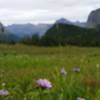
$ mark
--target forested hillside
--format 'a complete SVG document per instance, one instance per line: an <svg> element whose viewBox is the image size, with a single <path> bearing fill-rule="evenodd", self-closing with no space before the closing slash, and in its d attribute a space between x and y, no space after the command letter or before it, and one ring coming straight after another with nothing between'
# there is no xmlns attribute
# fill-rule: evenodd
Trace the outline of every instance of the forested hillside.
<svg viewBox="0 0 100 100"><path fill-rule="evenodd" d="M46 34L43 36L41 41L43 42L40 42L44 45L51 45L49 46L58 45L65 45L69 44L72 45L87 46L100 46L100 32L99 28L83 28L72 25L62 24L55 24L52 28L48 30Z"/></svg>

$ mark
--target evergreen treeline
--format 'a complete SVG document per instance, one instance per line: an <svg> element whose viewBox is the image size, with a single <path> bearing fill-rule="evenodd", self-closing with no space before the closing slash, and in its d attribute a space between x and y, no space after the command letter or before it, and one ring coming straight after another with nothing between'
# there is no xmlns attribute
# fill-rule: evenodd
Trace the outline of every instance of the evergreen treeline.
<svg viewBox="0 0 100 100"><path fill-rule="evenodd" d="M87 28L82 28L77 26L66 24L57 24L59 23L55 24L48 30L44 36L40 37L39 36L38 34L35 34L31 37L27 37L27 36L19 41L17 42L22 43L29 45L35 45L50 46L68 45L86 46L100 46L100 30L99 26L98 28L91 29ZM17 43L15 41L16 38L17 40L16 36L10 36L12 35L6 36L8 35L3 33L1 34L0 35L0 43L5 43L5 38L6 40L6 44L9 39L10 39L9 43L13 44Z"/></svg>
<svg viewBox="0 0 100 100"><path fill-rule="evenodd" d="M100 46L100 32L99 28L97 28L91 29L78 27L73 25L59 24L55 24L52 28L48 30L46 34L42 37L41 42L42 45L49 46L65 45L69 44L70 45L86 46Z"/></svg>

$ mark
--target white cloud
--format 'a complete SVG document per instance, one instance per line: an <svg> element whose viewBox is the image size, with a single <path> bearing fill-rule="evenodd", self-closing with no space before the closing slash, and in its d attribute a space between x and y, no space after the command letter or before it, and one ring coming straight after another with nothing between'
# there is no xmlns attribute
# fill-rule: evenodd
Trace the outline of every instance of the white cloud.
<svg viewBox="0 0 100 100"><path fill-rule="evenodd" d="M64 17L70 20L78 20L85 21L87 18L90 11L99 7L100 7L100 0L0 0L0 19L4 24L21 23L26 23L31 22L31 23L48 22L53 22L53 21L62 17Z"/></svg>

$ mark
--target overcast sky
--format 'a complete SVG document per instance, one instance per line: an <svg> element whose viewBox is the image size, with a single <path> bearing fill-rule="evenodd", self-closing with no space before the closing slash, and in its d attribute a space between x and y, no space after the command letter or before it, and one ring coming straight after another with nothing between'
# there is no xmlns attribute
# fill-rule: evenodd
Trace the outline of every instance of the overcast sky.
<svg viewBox="0 0 100 100"><path fill-rule="evenodd" d="M79 20L80 21L86 21L89 13L91 12L91 10L95 9L100 7L100 0L0 0L0 21L6 25L6 24L19 23L19 24L22 23L49 23L53 22L58 19L63 17L70 20L75 21Z"/></svg>

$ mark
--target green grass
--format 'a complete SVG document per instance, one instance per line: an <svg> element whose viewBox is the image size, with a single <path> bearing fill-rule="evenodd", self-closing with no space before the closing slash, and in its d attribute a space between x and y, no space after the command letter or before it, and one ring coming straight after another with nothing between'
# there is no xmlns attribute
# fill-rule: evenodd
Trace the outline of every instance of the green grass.
<svg viewBox="0 0 100 100"><path fill-rule="evenodd" d="M1 43L0 48L0 89L4 88L10 91L10 96L13 98L10 100L76 100L77 96L86 98L86 100L100 100L100 73L100 69L95 66L100 63L100 48L96 48L88 47L90 48L82 47L67 46L65 47L37 47L33 46L17 45L2 45ZM40 94L40 90L36 88L36 83L35 81L40 78L46 78L52 82L53 86L51 90L47 91L42 91L41 96ZM68 73L65 77L60 75L60 71L62 67L64 67ZM81 71L78 73L72 72L73 67L80 67ZM0 100L8 100L8 97L3 97ZM2 83L6 83L5 87L2 86Z"/></svg>

